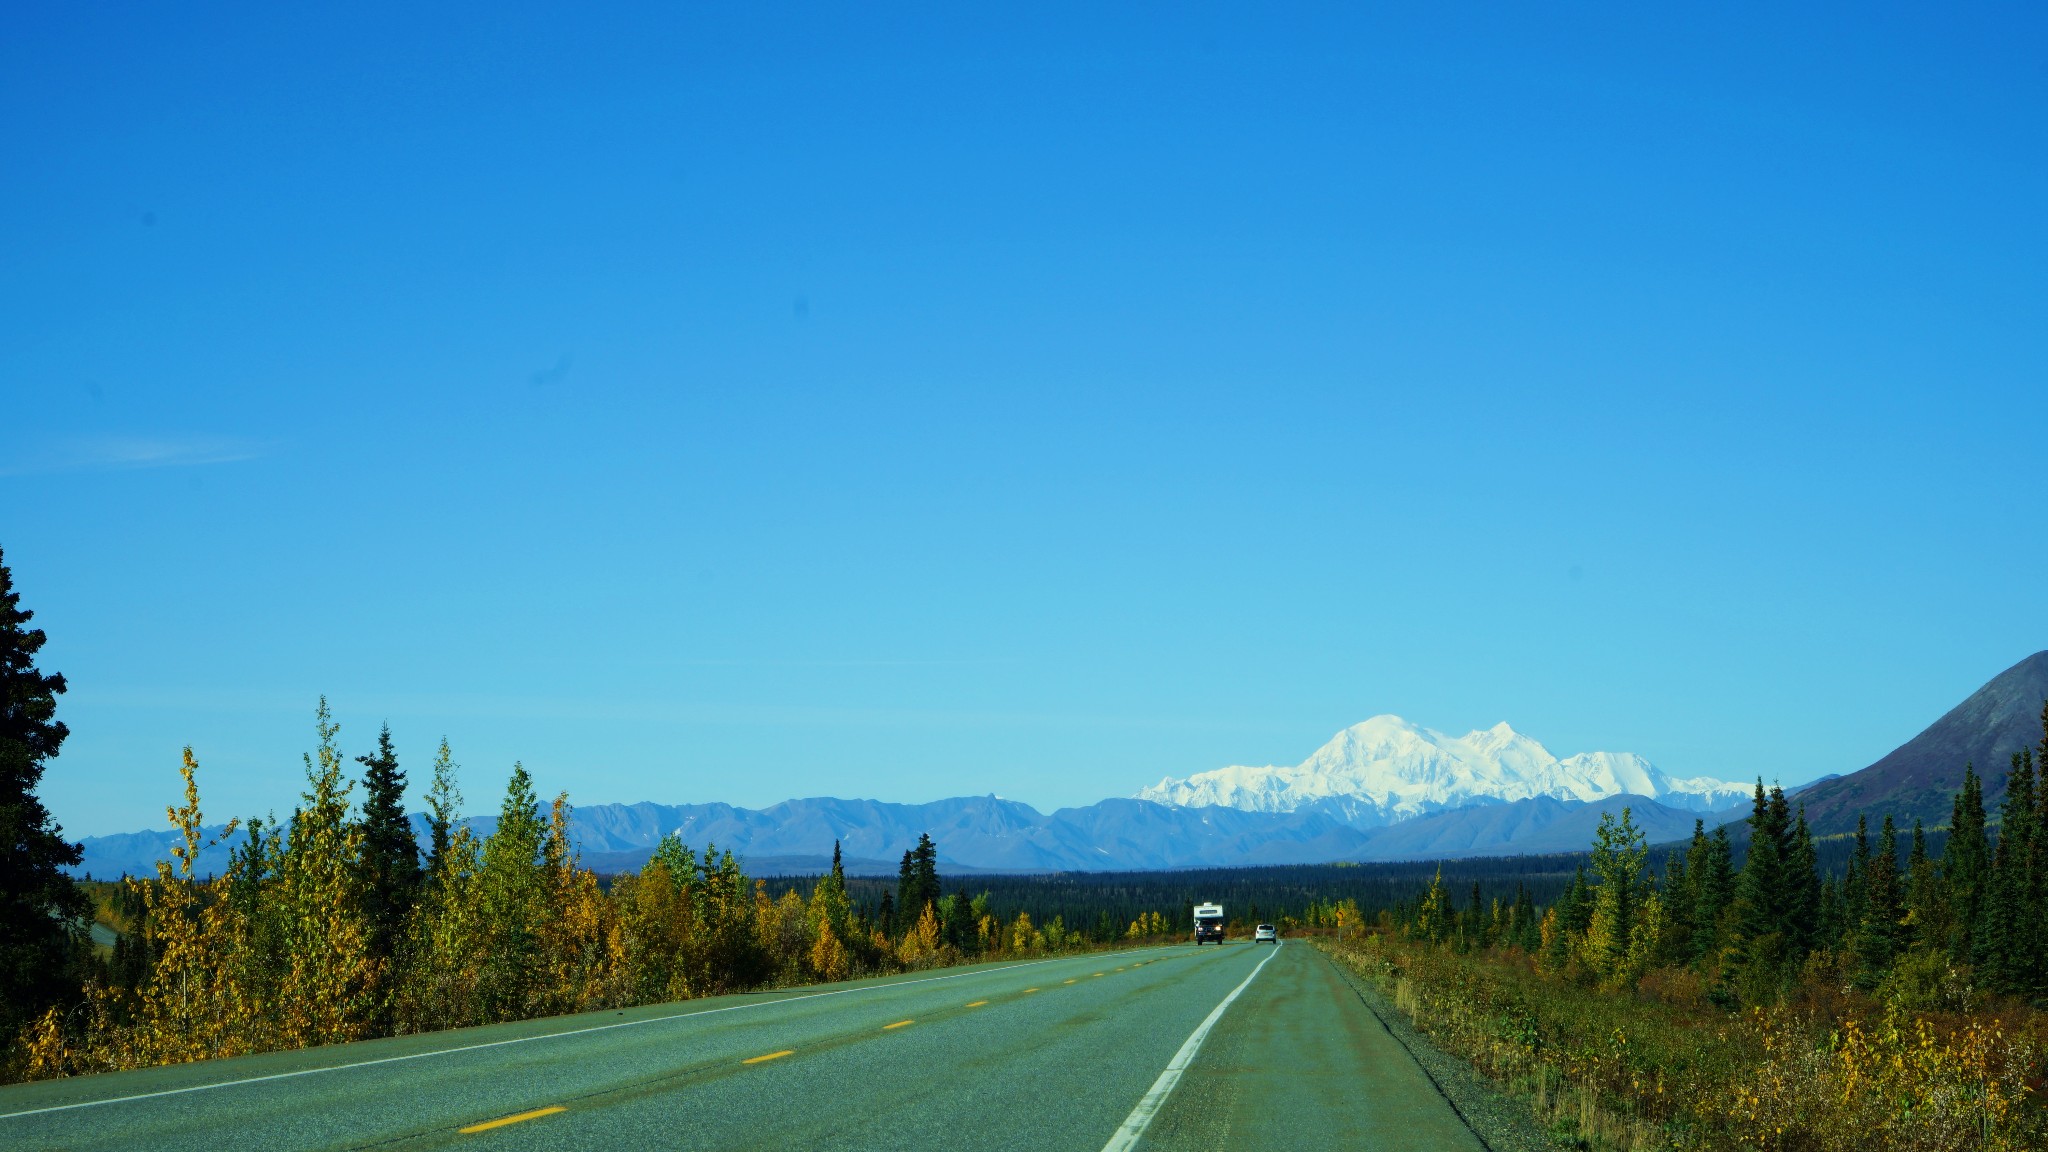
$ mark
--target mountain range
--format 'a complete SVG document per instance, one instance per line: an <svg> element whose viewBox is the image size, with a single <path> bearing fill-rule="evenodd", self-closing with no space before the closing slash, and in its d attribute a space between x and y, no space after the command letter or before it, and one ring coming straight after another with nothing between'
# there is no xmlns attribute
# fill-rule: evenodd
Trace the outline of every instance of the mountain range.
<svg viewBox="0 0 2048 1152"><path fill-rule="evenodd" d="M1390 826L1357 829L1320 810L1268 814L1224 807L1177 807L1129 797L1044 813L1020 802L985 796L952 798L919 805L818 797L793 800L757 810L726 805L600 804L574 809L570 828L584 863L601 872L633 870L645 863L662 835L673 832L698 850L712 844L736 852L754 875L819 872L828 862L835 839L854 874L893 874L902 853L928 832L949 872L1147 871L1178 868L1407 859L1583 850L1601 813L1628 807L1653 840L1689 835L1695 816L1637 796L1618 796L1591 803L1545 797L1441 812ZM152 874L155 861L166 857L177 833L167 830L86 839L80 872L99 877ZM226 867L229 847L221 844L201 854L197 871L208 875ZM490 833L495 817L469 821L479 835ZM416 818L416 833L425 840L424 822Z"/></svg>
<svg viewBox="0 0 2048 1152"><path fill-rule="evenodd" d="M1601 816L1627 807L1652 844L1684 838L1699 818L1710 825L1744 816L1749 788L1715 778L1673 778L1633 753L1592 752L1560 758L1505 723L1455 737L1384 714L1346 729L1293 768L1233 766L1162 781L1132 796L1047 812L995 796L957 797L919 805L832 798L797 799L756 810L724 804L595 804L574 810L571 828L585 863L603 872L638 868L664 834L737 852L755 875L819 871L838 841L855 873L892 873L898 858L923 833L931 834L949 871L1113 871L1244 865L1444 858L1583 850ZM1859 812L1944 824L1965 763L1976 763L1995 811L2010 755L2041 737L2043 703L2048 700L2048 651L2010 667L1903 746L1861 771L1823 778L1797 791L1817 832L1851 830ZM98 876L150 873L167 854L175 834L167 830L87 838L80 870ZM219 846L200 857L202 873L225 867L227 849ZM486 834L495 821L480 817L470 825Z"/></svg>
<svg viewBox="0 0 2048 1152"><path fill-rule="evenodd" d="M1750 795L1747 786L1709 778L1674 779L1633 753L1589 752L1559 760L1541 744L1504 723L1456 737L1383 714L1343 730L1296 767L1224 767L1179 780L1168 778L1138 793L1139 798L1186 807L1223 806L1258 812L1292 812L1320 806L1354 827L1378 827L1475 804L1510 803L1539 797L1589 803L1620 795L1648 797L1666 806L1711 814L1738 806Z"/></svg>
<svg viewBox="0 0 2048 1152"><path fill-rule="evenodd" d="M571 828L586 863L602 872L638 868L667 833L699 848L711 843L741 854L756 873L816 871L839 843L855 871L887 871L920 834L929 833L954 871L1113 871L1557 851L1583 848L1600 813L1630 806L1653 837L1690 832L1692 810L1742 800L1741 788L1716 781L1674 781L1632 753L1592 753L1561 760L1505 724L1457 739L1383 715L1341 732L1298 769L1226 769L1160 784L1140 795L1042 813L1026 804L993 796L957 797L919 805L823 797L793 800L756 810L725 804L597 804L574 809ZM97 876L149 873L171 846L171 831L88 838L80 870ZM202 872L225 868L227 848L217 847L199 861ZM495 819L481 817L470 825L487 835Z"/></svg>

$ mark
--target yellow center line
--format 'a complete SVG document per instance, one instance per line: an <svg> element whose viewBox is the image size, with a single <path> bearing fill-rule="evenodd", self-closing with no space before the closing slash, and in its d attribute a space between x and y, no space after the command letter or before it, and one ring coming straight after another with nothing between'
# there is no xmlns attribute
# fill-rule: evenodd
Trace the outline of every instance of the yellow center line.
<svg viewBox="0 0 2048 1152"><path fill-rule="evenodd" d="M907 1019L884 1026L884 1030L889 1030L899 1028L910 1025L914 1023L914 1019Z"/></svg>
<svg viewBox="0 0 2048 1152"><path fill-rule="evenodd" d="M1031 987L1024 990L1024 994L1034 993L1040 990L1038 987Z"/></svg>
<svg viewBox="0 0 2048 1152"><path fill-rule="evenodd" d="M742 1060L743 1064L751 1065L774 1060L794 1054L794 1050L782 1050Z"/></svg>
<svg viewBox="0 0 2048 1152"><path fill-rule="evenodd" d="M460 1134L474 1134L566 1111L565 1106L551 1106L460 1128Z"/></svg>
<svg viewBox="0 0 2048 1152"><path fill-rule="evenodd" d="M990 1002L986 1000L979 1000L965 1005L965 1007L971 1008L983 1006L987 1005Z"/></svg>
<svg viewBox="0 0 2048 1152"><path fill-rule="evenodd" d="M1076 983L1076 979L1069 978L1062 983L1069 985Z"/></svg>
<svg viewBox="0 0 2048 1152"><path fill-rule="evenodd" d="M1091 975L1094 977L1101 977L1106 974L1103 972L1096 972Z"/></svg>

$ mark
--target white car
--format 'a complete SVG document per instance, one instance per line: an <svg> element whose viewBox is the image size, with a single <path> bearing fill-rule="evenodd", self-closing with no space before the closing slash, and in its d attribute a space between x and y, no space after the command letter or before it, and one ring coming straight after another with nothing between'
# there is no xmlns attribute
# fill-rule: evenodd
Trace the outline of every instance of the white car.
<svg viewBox="0 0 2048 1152"><path fill-rule="evenodd" d="M1256 927L1253 939L1253 943L1270 942L1277 945L1277 930L1273 924L1260 924Z"/></svg>

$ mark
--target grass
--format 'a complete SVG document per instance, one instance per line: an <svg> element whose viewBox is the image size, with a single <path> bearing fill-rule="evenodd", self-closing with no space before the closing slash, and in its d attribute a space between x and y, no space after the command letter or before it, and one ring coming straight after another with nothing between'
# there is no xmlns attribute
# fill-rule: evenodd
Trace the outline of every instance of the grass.
<svg viewBox="0 0 2048 1152"><path fill-rule="evenodd" d="M2041 1101L2042 1056L2048 1033L2040 1014L2020 1009L2015 1020L1988 1013L1916 1014L1848 991L1818 969L1782 1004L1733 1012L1715 1004L1696 975L1676 968L1654 972L1632 987L1602 986L1540 970L1517 949L1460 955L1445 948L1375 933L1357 941L1321 941L1337 960L1368 980L1425 1035L1521 1099L1561 1143L1593 1150L1768 1149L1789 1152L2048 1148L2048 1120Z"/></svg>

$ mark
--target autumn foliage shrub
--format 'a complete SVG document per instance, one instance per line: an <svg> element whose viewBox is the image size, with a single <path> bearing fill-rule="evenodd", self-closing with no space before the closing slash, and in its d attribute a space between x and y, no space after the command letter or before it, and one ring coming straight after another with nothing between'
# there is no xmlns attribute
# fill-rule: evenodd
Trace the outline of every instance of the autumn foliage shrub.
<svg viewBox="0 0 2048 1152"><path fill-rule="evenodd" d="M1626 988L1565 973L1546 973L1520 950L1460 954L1437 945L1376 934L1357 942L1320 942L1342 963L1373 984L1428 1038L1527 1099L1560 1136L1592 1147L1805 1150L1887 1150L2036 1149L2048 1147L2048 1124L2038 1090L2043 1056L2041 1019L2030 1011L2017 1028L1996 1017L1923 1015L1850 991L1820 986L1775 1005L1728 1011L1706 996L1697 975L1667 969Z"/></svg>

